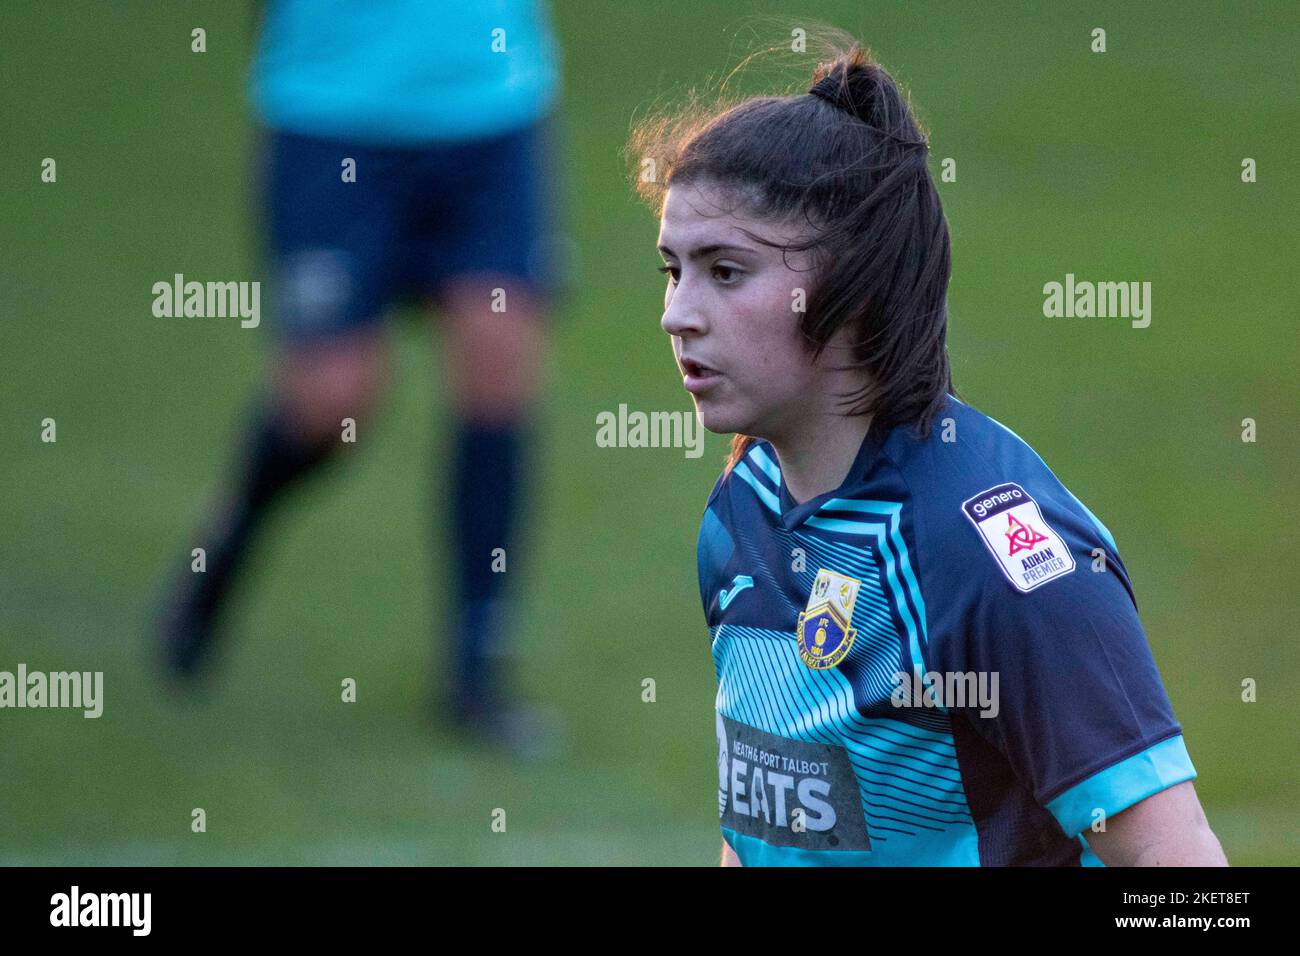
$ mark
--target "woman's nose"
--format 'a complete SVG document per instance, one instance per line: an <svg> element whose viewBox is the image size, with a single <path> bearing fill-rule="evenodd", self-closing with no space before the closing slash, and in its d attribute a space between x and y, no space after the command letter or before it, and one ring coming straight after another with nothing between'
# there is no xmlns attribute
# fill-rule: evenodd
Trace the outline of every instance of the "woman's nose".
<svg viewBox="0 0 1300 956"><path fill-rule="evenodd" d="M666 304L660 326L669 334L676 336L702 332L705 327L704 319L699 310L687 295L683 295L680 287L672 293Z"/></svg>

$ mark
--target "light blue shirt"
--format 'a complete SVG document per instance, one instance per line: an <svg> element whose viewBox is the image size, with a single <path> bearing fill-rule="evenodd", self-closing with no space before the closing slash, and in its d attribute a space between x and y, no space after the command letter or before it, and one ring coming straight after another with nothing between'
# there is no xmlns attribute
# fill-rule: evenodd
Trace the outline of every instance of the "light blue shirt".
<svg viewBox="0 0 1300 956"><path fill-rule="evenodd" d="M504 133L531 123L549 111L559 91L559 55L544 4L537 0L269 0L251 78L252 101L263 122L272 128L308 134L396 144L472 139Z"/></svg>

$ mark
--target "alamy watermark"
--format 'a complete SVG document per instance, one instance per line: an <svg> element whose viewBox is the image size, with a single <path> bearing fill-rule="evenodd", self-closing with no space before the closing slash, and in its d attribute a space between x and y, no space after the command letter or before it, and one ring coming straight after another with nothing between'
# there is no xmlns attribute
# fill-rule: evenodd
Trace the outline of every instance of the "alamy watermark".
<svg viewBox="0 0 1300 956"><path fill-rule="evenodd" d="M153 284L152 289L154 297L152 312L155 317L166 318L196 317L203 318L218 318L239 317L241 328L256 328L260 323L260 281L207 281L185 281L183 274L176 273L172 282L160 281Z"/></svg>
<svg viewBox="0 0 1300 956"><path fill-rule="evenodd" d="M148 892L98 893L89 892L83 893L77 885L73 885L68 893L57 893L51 896L50 925L56 927L130 927L134 936L148 936L151 931L151 910L152 894Z"/></svg>
<svg viewBox="0 0 1300 956"><path fill-rule="evenodd" d="M103 672L56 672L28 671L25 663L18 663L16 672L0 671L0 708L53 708L82 709L84 718L99 718L103 710Z"/></svg>
<svg viewBox="0 0 1300 956"><path fill-rule="evenodd" d="M1044 301L1043 314L1050 318L1106 318L1110 317L1129 318L1133 328L1147 328L1151 322L1151 281L1096 282L1076 280L1073 273L1067 273L1064 283L1052 281L1043 286Z"/></svg>
<svg viewBox="0 0 1300 956"><path fill-rule="evenodd" d="M894 707L953 708L978 708L982 718L996 718L1000 710L999 699L999 672L919 672L910 674L900 671L891 676L895 688L890 697Z"/></svg>
<svg viewBox="0 0 1300 956"><path fill-rule="evenodd" d="M651 412L629 411L627 404L619 404L617 413L610 411L599 412L596 417L596 445L602 448L684 448L686 458L700 458L703 452L704 429L694 412L674 411L657 411Z"/></svg>

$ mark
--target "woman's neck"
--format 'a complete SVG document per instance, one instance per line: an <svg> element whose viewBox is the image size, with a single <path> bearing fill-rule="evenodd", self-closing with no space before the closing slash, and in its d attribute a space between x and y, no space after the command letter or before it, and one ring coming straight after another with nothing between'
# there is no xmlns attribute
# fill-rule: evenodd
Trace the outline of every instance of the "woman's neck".
<svg viewBox="0 0 1300 956"><path fill-rule="evenodd" d="M844 482L870 427L870 416L848 416L833 413L826 416L818 429L805 427L788 436L769 439L776 453L786 488L796 503L802 503L839 487Z"/></svg>

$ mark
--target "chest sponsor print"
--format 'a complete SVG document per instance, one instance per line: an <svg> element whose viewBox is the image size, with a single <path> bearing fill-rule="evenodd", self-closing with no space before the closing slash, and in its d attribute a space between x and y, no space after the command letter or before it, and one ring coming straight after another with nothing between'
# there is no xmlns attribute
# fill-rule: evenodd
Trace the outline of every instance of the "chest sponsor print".
<svg viewBox="0 0 1300 956"><path fill-rule="evenodd" d="M717 713L719 753L719 807L722 826L740 834L756 837L771 845L813 850L864 851L871 847L857 782L844 748L795 740L773 735Z"/></svg>

